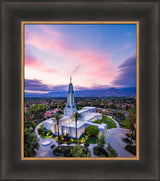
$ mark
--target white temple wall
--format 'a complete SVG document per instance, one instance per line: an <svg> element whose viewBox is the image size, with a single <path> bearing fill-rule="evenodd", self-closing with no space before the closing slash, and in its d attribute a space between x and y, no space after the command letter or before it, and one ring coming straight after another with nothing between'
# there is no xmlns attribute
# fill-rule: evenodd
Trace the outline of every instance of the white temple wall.
<svg viewBox="0 0 160 181"><path fill-rule="evenodd" d="M78 139L85 131L85 125L81 126L79 129L78 127L77 134Z"/></svg>
<svg viewBox="0 0 160 181"><path fill-rule="evenodd" d="M62 133L65 137L68 133L68 137L70 134L70 128L68 127L62 126Z"/></svg>
<svg viewBox="0 0 160 181"><path fill-rule="evenodd" d="M70 131L70 137L76 138L74 137L76 137L76 133L75 128L71 128Z"/></svg>
<svg viewBox="0 0 160 181"><path fill-rule="evenodd" d="M54 135L55 132L55 124L57 124L53 122L53 123L46 122L42 123L44 124L45 129L50 130L51 130Z"/></svg>
<svg viewBox="0 0 160 181"><path fill-rule="evenodd" d="M99 128L99 135L101 133L105 136L107 132L107 126L103 129Z"/></svg>
<svg viewBox="0 0 160 181"><path fill-rule="evenodd" d="M97 115L90 120L93 121L94 121L102 119L102 115Z"/></svg>

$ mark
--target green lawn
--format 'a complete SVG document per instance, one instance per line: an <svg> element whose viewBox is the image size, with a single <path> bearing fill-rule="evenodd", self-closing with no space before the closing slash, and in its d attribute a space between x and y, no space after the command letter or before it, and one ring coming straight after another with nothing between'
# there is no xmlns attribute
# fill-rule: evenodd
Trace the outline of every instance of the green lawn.
<svg viewBox="0 0 160 181"><path fill-rule="evenodd" d="M107 116L105 116L105 121L103 123L107 124L107 129L116 128L117 127L115 123L112 119ZM95 120L97 121L93 121L93 123L100 124L102 123L102 120Z"/></svg>
<svg viewBox="0 0 160 181"><path fill-rule="evenodd" d="M114 121L110 118L106 116L106 121L103 123L107 124L107 129L116 128L117 127Z"/></svg>
<svg viewBox="0 0 160 181"><path fill-rule="evenodd" d="M91 144L96 144L97 138L95 137L90 137L84 142L87 142Z"/></svg>
<svg viewBox="0 0 160 181"><path fill-rule="evenodd" d="M114 121L112 119L107 116L105 116L107 121Z"/></svg>
<svg viewBox="0 0 160 181"><path fill-rule="evenodd" d="M53 137L53 135L45 135L39 134L40 137L44 139L54 138Z"/></svg>
<svg viewBox="0 0 160 181"><path fill-rule="evenodd" d="M119 124L120 126L120 128L124 128L127 129L126 125L125 124L125 120L115 119Z"/></svg>

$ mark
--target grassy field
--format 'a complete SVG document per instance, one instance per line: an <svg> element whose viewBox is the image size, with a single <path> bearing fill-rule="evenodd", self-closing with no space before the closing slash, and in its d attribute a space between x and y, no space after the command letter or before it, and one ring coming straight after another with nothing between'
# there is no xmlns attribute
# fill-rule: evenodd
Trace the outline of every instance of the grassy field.
<svg viewBox="0 0 160 181"><path fill-rule="evenodd" d="M127 129L126 125L125 124L125 120L115 119L119 124L120 126L120 128L124 128Z"/></svg>
<svg viewBox="0 0 160 181"><path fill-rule="evenodd" d="M116 128L116 125L114 121L110 118L106 116L106 121L103 123L107 124L107 129Z"/></svg>
<svg viewBox="0 0 160 181"><path fill-rule="evenodd" d="M87 142L91 144L96 144L97 138L95 137L90 137L84 142Z"/></svg>

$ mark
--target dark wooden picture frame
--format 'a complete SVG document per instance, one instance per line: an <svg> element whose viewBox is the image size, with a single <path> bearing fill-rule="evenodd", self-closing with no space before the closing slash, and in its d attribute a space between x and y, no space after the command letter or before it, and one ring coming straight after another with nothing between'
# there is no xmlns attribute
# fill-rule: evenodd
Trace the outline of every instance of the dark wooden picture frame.
<svg viewBox="0 0 160 181"><path fill-rule="evenodd" d="M24 160L61 160L109 160L139 160L139 21L26 21L21 21L21 159ZM25 65L25 51L24 53L25 47L25 38L24 34L25 30L25 25L57 25L55 24L62 25L81 25L79 24L88 25L92 24L96 25L100 24L101 25L130 25L128 24L133 25L133 23L136 27L136 76L136 124L136 155L132 157L118 157L120 156L114 157L95 157L86 157L82 158L82 157L32 157L25 157L24 154L24 102L25 98L24 93L24 85L25 77L24 79Z"/></svg>
<svg viewBox="0 0 160 181"><path fill-rule="evenodd" d="M158 2L110 2L52 2L23 2L3 1L2 6L2 62L2 123L2 178L7 179L93 179L158 179L158 105L158 18ZM21 21L139 21L139 71L139 114L140 146L139 144L140 155L139 160L52 160L21 160Z"/></svg>

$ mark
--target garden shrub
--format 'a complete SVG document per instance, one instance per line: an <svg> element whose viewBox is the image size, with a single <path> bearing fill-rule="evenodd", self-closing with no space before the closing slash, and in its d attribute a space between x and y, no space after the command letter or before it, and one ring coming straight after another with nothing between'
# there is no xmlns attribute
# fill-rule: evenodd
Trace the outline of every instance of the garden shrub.
<svg viewBox="0 0 160 181"><path fill-rule="evenodd" d="M132 136L133 135L128 133L125 135L129 138L132 138L136 143L136 133Z"/></svg>
<svg viewBox="0 0 160 181"><path fill-rule="evenodd" d="M24 123L24 127L27 128L32 127L34 130L36 126L36 124L32 121L25 121Z"/></svg>
<svg viewBox="0 0 160 181"><path fill-rule="evenodd" d="M133 145L127 144L129 145L126 145L125 149L127 150L131 153L135 155L136 155L136 147L137 146Z"/></svg>
<svg viewBox="0 0 160 181"><path fill-rule="evenodd" d="M96 137L98 135L99 131L99 130L96 126L92 125L91 125L87 127L85 131L86 134L91 137Z"/></svg>
<svg viewBox="0 0 160 181"><path fill-rule="evenodd" d="M87 142L85 142L84 145L85 147L89 147L90 144Z"/></svg>
<svg viewBox="0 0 160 181"><path fill-rule="evenodd" d="M66 157L73 157L72 153L71 152L67 154Z"/></svg>
<svg viewBox="0 0 160 181"><path fill-rule="evenodd" d="M93 123L100 124L101 124L101 121L100 120L96 120L94 121L93 122Z"/></svg>
<svg viewBox="0 0 160 181"><path fill-rule="evenodd" d="M126 135L127 137L131 137L131 134L127 133Z"/></svg>
<svg viewBox="0 0 160 181"><path fill-rule="evenodd" d="M126 138L123 138L122 140L127 143L132 144L133 143L130 139Z"/></svg>
<svg viewBox="0 0 160 181"><path fill-rule="evenodd" d="M100 155L98 156L103 155L106 157L110 156L108 154L104 148L101 148L96 146L95 148L94 146L94 154L96 155Z"/></svg>
<svg viewBox="0 0 160 181"><path fill-rule="evenodd" d="M65 142L68 141L70 141L70 138L65 136L66 137L63 137Z"/></svg>
<svg viewBox="0 0 160 181"><path fill-rule="evenodd" d="M54 143L52 146L51 144L51 148L54 148L55 147Z"/></svg>
<svg viewBox="0 0 160 181"><path fill-rule="evenodd" d="M106 142L105 140L105 136L101 133L101 135L100 133L97 141L97 147L102 148L104 148L104 146Z"/></svg>
<svg viewBox="0 0 160 181"><path fill-rule="evenodd" d="M71 151L72 150L68 147L64 147L62 151L63 151L65 157L69 156L68 155Z"/></svg>
<svg viewBox="0 0 160 181"><path fill-rule="evenodd" d="M64 153L64 157L73 157L72 153L71 152L72 148L73 150L73 146L60 146L58 150L58 147L54 148L52 152L53 152L54 155L58 156L62 156Z"/></svg>
<svg viewBox="0 0 160 181"><path fill-rule="evenodd" d="M75 139L75 143L78 142L76 143L80 145L81 143L81 141L79 140L76 141Z"/></svg>
<svg viewBox="0 0 160 181"><path fill-rule="evenodd" d="M68 140L67 145L70 145L72 143L69 141Z"/></svg>
<svg viewBox="0 0 160 181"><path fill-rule="evenodd" d="M92 156L91 152L88 152L87 155L87 157L92 157Z"/></svg>
<svg viewBox="0 0 160 181"><path fill-rule="evenodd" d="M82 148L83 147L78 144L76 144L71 151L71 152L74 158L75 157L86 157L86 154L84 154L84 149Z"/></svg>
<svg viewBox="0 0 160 181"><path fill-rule="evenodd" d="M63 139L64 137L64 135L60 135L60 139Z"/></svg>
<svg viewBox="0 0 160 181"><path fill-rule="evenodd" d="M38 132L41 133L45 132L44 124L41 124L38 129Z"/></svg>
<svg viewBox="0 0 160 181"><path fill-rule="evenodd" d="M63 144L63 141L61 140L59 140L59 144ZM58 141L58 140L57 139L57 141Z"/></svg>
<svg viewBox="0 0 160 181"><path fill-rule="evenodd" d="M109 154L109 157L117 157L118 156L117 152L113 149L109 143L108 142L107 150Z"/></svg>
<svg viewBox="0 0 160 181"><path fill-rule="evenodd" d="M49 136L53 135L51 130L47 131L47 136Z"/></svg>
<svg viewBox="0 0 160 181"><path fill-rule="evenodd" d="M58 156L62 153L60 148L59 150L57 146L56 148L53 149L52 153L57 156Z"/></svg>

